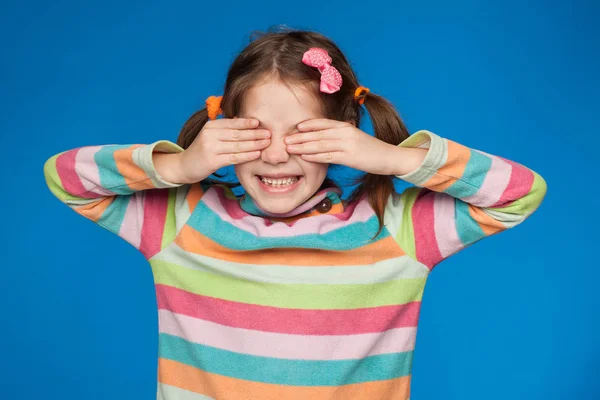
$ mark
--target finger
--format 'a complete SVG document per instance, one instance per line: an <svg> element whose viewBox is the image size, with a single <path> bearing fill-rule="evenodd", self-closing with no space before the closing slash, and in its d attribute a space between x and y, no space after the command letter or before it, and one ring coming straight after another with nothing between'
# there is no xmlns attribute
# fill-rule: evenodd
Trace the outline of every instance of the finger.
<svg viewBox="0 0 600 400"><path fill-rule="evenodd" d="M337 127L332 129L316 130L307 132L295 133L288 135L285 140L286 144L291 144L302 143L312 141L322 140L329 139L342 139L342 133Z"/></svg>
<svg viewBox="0 0 600 400"><path fill-rule="evenodd" d="M342 164L341 162L344 153L340 152L334 152L329 152L314 154L301 154L301 158L307 161L321 163L329 163Z"/></svg>
<svg viewBox="0 0 600 400"><path fill-rule="evenodd" d="M207 128L212 129L218 128L219 129L252 129L257 127L259 123L258 119L248 118L235 118L231 119L227 118L221 118L223 119L209 120L205 125Z"/></svg>
<svg viewBox="0 0 600 400"><path fill-rule="evenodd" d="M216 136L218 140L225 141L244 141L259 140L271 137L271 132L266 129L252 129L248 130L230 129L221 129L216 132Z"/></svg>
<svg viewBox="0 0 600 400"><path fill-rule="evenodd" d="M216 149L217 154L240 153L261 150L267 147L270 143L270 139L262 139L260 140L243 141L231 142L218 142Z"/></svg>
<svg viewBox="0 0 600 400"><path fill-rule="evenodd" d="M303 131L307 131L323 129L336 128L343 127L349 124L346 122L328 119L324 119L318 118L320 119L313 119L305 121L297 125L298 130Z"/></svg>
<svg viewBox="0 0 600 400"><path fill-rule="evenodd" d="M287 145L287 152L294 154L313 154L326 152L339 151L343 151L343 143L339 140L321 140L291 145Z"/></svg>
<svg viewBox="0 0 600 400"><path fill-rule="evenodd" d="M218 155L217 157L219 168L226 167L224 166L239 164L251 161L256 159L260 157L261 151L253 151L251 152L245 152L234 154L234 153Z"/></svg>

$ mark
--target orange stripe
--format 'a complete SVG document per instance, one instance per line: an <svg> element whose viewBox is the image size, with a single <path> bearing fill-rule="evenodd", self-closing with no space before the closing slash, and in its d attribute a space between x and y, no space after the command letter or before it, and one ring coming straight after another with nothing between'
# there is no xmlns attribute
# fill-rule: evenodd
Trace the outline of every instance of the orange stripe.
<svg viewBox="0 0 600 400"><path fill-rule="evenodd" d="M450 140L447 140L448 144L448 158L445 164L439 168L438 173L437 173L422 186L424 186L434 191L442 192L452 185L463 175L470 157L470 149L464 146Z"/></svg>
<svg viewBox="0 0 600 400"><path fill-rule="evenodd" d="M154 185L146 173L138 166L134 163L132 154L135 149L140 147L143 145L134 145L126 149L116 150L114 153L114 157L117 168L124 178L126 183L130 189L135 191L155 188Z"/></svg>
<svg viewBox="0 0 600 400"><path fill-rule="evenodd" d="M281 218L268 218L271 220L277 222L284 222L290 224L296 221L301 219L316 216L323 214L317 211L318 210L314 210L308 214L301 214L293 217ZM332 205L331 209L326 214L336 214L344 212L344 207L341 202L336 204Z"/></svg>
<svg viewBox="0 0 600 400"><path fill-rule="evenodd" d="M218 259L245 264L283 264L292 266L324 266L347 265L364 265L405 255L404 251L400 248L391 236L385 238L353 250L341 251L322 250L316 249L284 248L238 251L224 247L185 224L175 241L180 247L186 251Z"/></svg>
<svg viewBox="0 0 600 400"><path fill-rule="evenodd" d="M503 223L493 218L487 214L480 208L469 204L468 207L471 218L475 220L486 235L490 236L506 229Z"/></svg>
<svg viewBox="0 0 600 400"><path fill-rule="evenodd" d="M199 183L198 183L191 185L191 186L188 192L186 199L188 203L190 213L191 212L193 212L204 193Z"/></svg>
<svg viewBox="0 0 600 400"><path fill-rule="evenodd" d="M85 217L90 219L96 223L100 218L106 209L114 200L116 196L111 196L103 198L98 201L84 205L76 207L74 210Z"/></svg>
<svg viewBox="0 0 600 400"><path fill-rule="evenodd" d="M308 399L347 400L372 400L377 399L400 400L407 400L410 395L410 383L411 375L394 379L336 386L293 386L249 381L206 372L185 364L159 357L158 364L158 376L161 383L170 385L218 399L304 400Z"/></svg>

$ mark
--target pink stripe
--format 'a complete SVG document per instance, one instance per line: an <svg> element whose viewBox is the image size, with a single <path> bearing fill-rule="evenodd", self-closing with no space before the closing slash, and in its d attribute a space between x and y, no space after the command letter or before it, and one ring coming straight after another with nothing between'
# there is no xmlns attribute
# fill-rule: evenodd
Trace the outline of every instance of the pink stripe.
<svg viewBox="0 0 600 400"><path fill-rule="evenodd" d="M490 207L498 207L507 206L514 201L527 195L531 190L534 180L534 175L532 171L525 167L513 161L499 157L512 166L512 170L509 183L498 201Z"/></svg>
<svg viewBox="0 0 600 400"><path fill-rule="evenodd" d="M401 305L343 310L314 310L279 308L274 307L242 303L194 294L169 286L157 284L156 288L158 308L220 324L235 327L262 331L303 335L342 335L381 332L389 329L403 327L416 327L419 315L421 301Z"/></svg>
<svg viewBox="0 0 600 400"><path fill-rule="evenodd" d="M412 221L414 229L415 245L417 260L423 263L431 269L439 262L443 259L440 252L436 238L434 220L434 201L436 193L426 188L422 188L412 208Z"/></svg>
<svg viewBox="0 0 600 400"><path fill-rule="evenodd" d="M169 191L161 189L144 190L143 213L143 225L141 231L141 240L139 248L140 252L148 259L157 253L161 250L163 236L165 225L168 203L168 199ZM137 217L141 218L142 216Z"/></svg>
<svg viewBox="0 0 600 400"><path fill-rule="evenodd" d="M71 195L76 197L89 198L94 198L96 197L85 196L86 189L81 182L80 178L75 169L77 153L80 149L74 149L64 153L57 157L56 164L56 169L62 185L65 191Z"/></svg>
<svg viewBox="0 0 600 400"><path fill-rule="evenodd" d="M415 327L390 329L382 333L374 333L347 335L299 335L265 332L240 328L235 328L183 315L173 313L166 310L159 310L159 317L160 332L180 337L190 342L202 344L239 353L269 357L292 359L317 360L331 360L354 359L375 355L410 351L414 349L416 331Z"/></svg>
<svg viewBox="0 0 600 400"><path fill-rule="evenodd" d="M489 207L497 203L509 182L511 174L511 165L496 156L484 154L492 159L490 168L487 173L480 189L474 195L463 198L464 201L479 207ZM482 154L484 153L477 150L473 150Z"/></svg>
<svg viewBox="0 0 600 400"><path fill-rule="evenodd" d="M289 225L281 224L273 224L255 223L258 217L247 214L240 208L236 201L228 200L223 196L220 200L218 190L209 190L202 198L203 202L224 221L229 223L237 228L261 237L286 237L318 233L323 234L348 225L355 222L364 222L374 215L373 211L366 201L362 201L354 207L343 212L354 210L346 221L331 214L325 214L316 216L309 218L301 218L294 223L294 229L290 229Z"/></svg>
<svg viewBox="0 0 600 400"><path fill-rule="evenodd" d="M135 247L139 249L141 240L141 227L143 220L144 213L143 198L139 195L133 195L127 206L122 224L118 235L127 241Z"/></svg>
<svg viewBox="0 0 600 400"><path fill-rule="evenodd" d="M445 193L436 193L434 201L434 225L435 235L439 248L440 253L442 258L446 258L457 251L464 247L464 246L458 235L456 226L455 213L455 198Z"/></svg>
<svg viewBox="0 0 600 400"><path fill-rule="evenodd" d="M94 159L94 156L103 146L90 146L81 148L77 154L75 167L77 174L81 177L81 182L85 189L87 195L93 198L111 196L115 194L105 189L100 186L100 179L98 167Z"/></svg>

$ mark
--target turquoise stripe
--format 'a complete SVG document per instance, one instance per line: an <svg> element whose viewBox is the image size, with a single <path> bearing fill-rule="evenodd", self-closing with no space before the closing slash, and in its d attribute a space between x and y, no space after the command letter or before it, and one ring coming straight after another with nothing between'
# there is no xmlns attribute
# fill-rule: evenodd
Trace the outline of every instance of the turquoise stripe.
<svg viewBox="0 0 600 400"><path fill-rule="evenodd" d="M391 379L409 375L413 356L413 351L370 356L362 359L328 360L307 360L275 358L249 355L189 342L179 337L161 333L159 337L159 356L166 359L177 361L208 372L250 381L299 386L334 386L371 381Z"/></svg>
<svg viewBox="0 0 600 400"><path fill-rule="evenodd" d="M186 224L212 240L230 249L241 251L288 247L286 248L307 248L339 251L355 249L372 243L370 239L376 234L379 226L377 217L375 215L365 222L356 222L323 234L311 234L286 237L258 237L251 233L238 228L229 223L224 221L211 209L205 203L201 201ZM388 237L389 233L387 229L383 229L374 241Z"/></svg>
<svg viewBox="0 0 600 400"><path fill-rule="evenodd" d="M470 150L470 157L461 178L445 190L445 193L457 198L463 198L474 195L481 187L487 174L491 167L492 163L492 159L487 156L475 151Z"/></svg>
<svg viewBox="0 0 600 400"><path fill-rule="evenodd" d="M112 232L118 234L124 219L127 207L132 198L131 194L126 196L115 196L112 202L105 210L100 218L99 217L98 223Z"/></svg>
<svg viewBox="0 0 600 400"><path fill-rule="evenodd" d="M246 213L254 215L261 216L265 215L264 213L248 195L244 195L240 201L240 205L241 207Z"/></svg>
<svg viewBox="0 0 600 400"><path fill-rule="evenodd" d="M133 192L127 185L124 177L118 170L114 156L114 151L122 149L126 149L132 146L128 145L107 145L94 154L94 160L98 166L100 181L102 187L112 191L117 194L130 194Z"/></svg>
<svg viewBox="0 0 600 400"><path fill-rule="evenodd" d="M463 244L468 245L485 237L485 234L477 222L469 215L469 205L465 202L455 198L455 222L458 235Z"/></svg>

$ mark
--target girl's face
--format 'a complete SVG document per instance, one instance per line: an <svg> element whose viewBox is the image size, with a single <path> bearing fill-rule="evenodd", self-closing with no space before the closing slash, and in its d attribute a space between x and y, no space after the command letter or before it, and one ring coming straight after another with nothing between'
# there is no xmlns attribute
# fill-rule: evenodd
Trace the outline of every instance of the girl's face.
<svg viewBox="0 0 600 400"><path fill-rule="evenodd" d="M234 165L235 172L241 184L262 210L276 214L289 212L306 201L319 189L327 174L328 164L316 163L305 161L298 155L287 153L284 137L297 131L297 125L306 120L317 118L325 118L314 95L306 88L299 86L287 86L275 78L268 78L254 86L246 93L239 118L254 118L260 121L260 127L271 130L271 144L262 151L260 158L250 162Z"/></svg>

